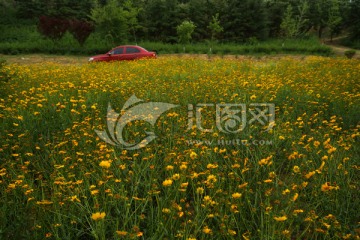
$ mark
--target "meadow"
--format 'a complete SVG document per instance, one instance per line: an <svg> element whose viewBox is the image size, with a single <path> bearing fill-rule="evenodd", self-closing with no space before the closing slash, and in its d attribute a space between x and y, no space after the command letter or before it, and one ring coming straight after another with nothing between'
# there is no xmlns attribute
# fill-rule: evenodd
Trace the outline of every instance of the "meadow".
<svg viewBox="0 0 360 240"><path fill-rule="evenodd" d="M167 57L129 62L65 65L48 62L28 65L8 64L1 67L0 94L0 239L207 239L360 239L359 137L360 117L360 61L354 60L310 56L305 58L257 59L201 59L189 57ZM133 150L111 145L101 140L94 130L107 130L107 112L109 103L116 112L124 114L123 105L134 95L145 102L159 102L173 104L177 106L163 113L153 126L141 120L130 122L122 134L128 142L138 143L150 130L158 136L144 147ZM225 131L215 123L215 106L222 104L244 104L240 114L248 113L241 123L247 125L239 132ZM265 112L260 121L251 122L252 114L245 111L254 110L257 103L274 104L274 113ZM196 124L191 106L202 112L201 124L205 131ZM230 118L229 127L237 127L237 117ZM265 120L275 118L270 129ZM195 123L188 127L190 117Z"/></svg>

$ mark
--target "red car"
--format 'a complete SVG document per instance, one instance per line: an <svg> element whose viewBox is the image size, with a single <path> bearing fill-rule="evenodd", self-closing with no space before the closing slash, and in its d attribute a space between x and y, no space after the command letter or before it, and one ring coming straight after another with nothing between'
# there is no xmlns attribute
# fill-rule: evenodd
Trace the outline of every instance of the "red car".
<svg viewBox="0 0 360 240"><path fill-rule="evenodd" d="M108 53L100 55L97 55L89 58L89 62L108 61L114 61L133 60L143 58L156 58L156 53L154 52L148 51L142 47L129 45L124 45L126 46L119 46L109 51Z"/></svg>

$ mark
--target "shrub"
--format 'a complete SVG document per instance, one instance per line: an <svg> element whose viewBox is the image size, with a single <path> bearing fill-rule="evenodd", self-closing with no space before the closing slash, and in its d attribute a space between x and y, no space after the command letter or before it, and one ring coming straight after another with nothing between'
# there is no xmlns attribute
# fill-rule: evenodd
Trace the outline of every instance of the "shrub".
<svg viewBox="0 0 360 240"><path fill-rule="evenodd" d="M38 31L44 36L49 38L54 41L59 40L64 36L66 32L69 28L69 21L65 19L55 17L41 16L39 19L38 27Z"/></svg>
<svg viewBox="0 0 360 240"><path fill-rule="evenodd" d="M78 41L82 47L89 36L94 30L94 28L93 24L89 22L76 19L73 19L69 21L69 29L68 29L72 36Z"/></svg>
<svg viewBox="0 0 360 240"><path fill-rule="evenodd" d="M348 51L344 51L346 52L344 53L347 58L349 59L353 58L356 53L356 51L354 50L346 50Z"/></svg>

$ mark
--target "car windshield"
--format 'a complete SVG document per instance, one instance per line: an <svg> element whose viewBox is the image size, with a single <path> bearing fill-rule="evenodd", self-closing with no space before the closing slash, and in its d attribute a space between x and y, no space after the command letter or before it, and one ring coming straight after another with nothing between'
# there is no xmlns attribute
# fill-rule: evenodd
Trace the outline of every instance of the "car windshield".
<svg viewBox="0 0 360 240"><path fill-rule="evenodd" d="M119 54L123 54L124 50L124 48L117 48L112 50L108 53L112 54L116 54L114 55Z"/></svg>

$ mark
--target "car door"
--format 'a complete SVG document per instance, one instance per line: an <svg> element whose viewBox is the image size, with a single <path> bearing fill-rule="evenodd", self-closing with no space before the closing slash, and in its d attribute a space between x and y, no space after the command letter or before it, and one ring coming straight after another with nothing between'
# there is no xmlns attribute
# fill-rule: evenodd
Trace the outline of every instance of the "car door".
<svg viewBox="0 0 360 240"><path fill-rule="evenodd" d="M141 56L141 52L140 49L139 49L135 47L126 47L125 56L124 56L126 60L133 60L139 58Z"/></svg>
<svg viewBox="0 0 360 240"><path fill-rule="evenodd" d="M110 53L110 56L109 57L111 61L118 61L125 60L124 57L125 53L124 55L124 47L114 48Z"/></svg>

